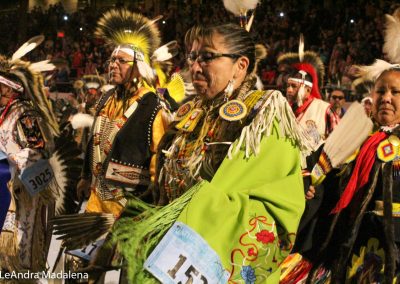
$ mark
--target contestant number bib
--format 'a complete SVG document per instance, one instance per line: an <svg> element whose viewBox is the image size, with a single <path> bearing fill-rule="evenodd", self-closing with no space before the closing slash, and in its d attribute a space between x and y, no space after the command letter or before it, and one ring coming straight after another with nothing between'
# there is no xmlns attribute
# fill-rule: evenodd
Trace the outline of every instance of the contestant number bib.
<svg viewBox="0 0 400 284"><path fill-rule="evenodd" d="M184 284L188 283L197 284L212 284L227 283L229 276L229 272L224 269L222 265L219 257L209 245L194 231L186 225L180 222L176 222L167 233L145 262L144 267L164 284Z"/></svg>
<svg viewBox="0 0 400 284"><path fill-rule="evenodd" d="M25 187L31 196L34 196L41 191L47 187L55 175L48 161L43 159L38 161L33 165L26 169L21 172L20 178Z"/></svg>

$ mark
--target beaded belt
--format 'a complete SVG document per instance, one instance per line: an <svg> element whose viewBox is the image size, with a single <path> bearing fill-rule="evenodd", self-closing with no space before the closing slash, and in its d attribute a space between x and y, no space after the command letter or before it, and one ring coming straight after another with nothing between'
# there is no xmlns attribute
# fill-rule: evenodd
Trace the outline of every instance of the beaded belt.
<svg viewBox="0 0 400 284"><path fill-rule="evenodd" d="M375 203L375 211L374 209L373 213L379 216L383 216L384 212L383 210L384 208L384 204L382 200L376 200ZM395 217L400 217L400 203L392 203L392 216Z"/></svg>

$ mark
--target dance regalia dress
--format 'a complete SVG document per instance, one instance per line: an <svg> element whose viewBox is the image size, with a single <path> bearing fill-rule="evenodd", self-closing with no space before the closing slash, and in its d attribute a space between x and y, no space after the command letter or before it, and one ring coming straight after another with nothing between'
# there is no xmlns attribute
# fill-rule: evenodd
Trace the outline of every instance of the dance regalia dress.
<svg viewBox="0 0 400 284"><path fill-rule="evenodd" d="M400 140L400 127L382 127L364 142L356 159L348 165L351 173L342 175L342 180L348 181L340 199L333 211L338 214L338 221L331 226L332 238L328 246L325 260L326 266L332 270L332 279L333 283L379 283L388 281L387 275L391 274L399 281L400 274L399 265L400 225L399 213L400 193L400 154L399 150Z"/></svg>
<svg viewBox="0 0 400 284"><path fill-rule="evenodd" d="M46 271L46 259L51 236L47 235L46 206L49 202L54 200L48 188L32 196L20 179L21 172L29 168L35 167L37 162L42 159L47 159L52 149L52 141L42 126L43 120L32 108L29 102L16 99L10 101L9 105L2 109L0 131L0 150L3 156L7 156L11 180L6 184L11 196L11 200L0 236L0 266L2 271L14 272L35 271Z"/></svg>
<svg viewBox="0 0 400 284"><path fill-rule="evenodd" d="M143 87L129 92L130 97L124 100L114 89L105 94L100 100L87 151L86 168L85 175L90 177L92 172L92 192L87 207L87 212L97 212L112 213L115 217L119 216L126 203L126 193L145 199L150 197L147 189L154 178L155 154L159 141L163 135L165 126L161 114L161 107L158 97L148 89Z"/></svg>
<svg viewBox="0 0 400 284"><path fill-rule="evenodd" d="M144 211L144 218L119 220L114 233L117 239L121 240L120 248L128 263L129 280L133 283L154 283L155 277L162 282L180 279L185 282L185 267L189 265L197 276L206 278L209 283L265 283L279 279L279 265L289 253L295 240L298 223L304 208L304 197L300 163L300 147L304 150L308 147L304 133L298 127L293 114L284 97L277 91L250 91L240 103L233 99L225 104L223 96L206 103L198 98L181 106L177 112L174 126L164 137L160 148L163 156L159 176L161 203L170 203L162 208ZM166 245L189 239L191 244L179 245L172 250L164 249ZM179 240L174 239L174 232L181 231L189 237ZM170 267L159 268L160 262L169 263ZM147 258L144 267L153 274L143 271L143 261ZM248 110L244 117L242 102ZM176 272L173 276L168 271Z"/></svg>
<svg viewBox="0 0 400 284"><path fill-rule="evenodd" d="M316 128L319 135L324 141L330 133L331 133L338 123L340 119L337 114L335 114L330 108L330 104L320 99L317 99L310 96L304 103L302 106L294 110L296 116L297 122L305 128Z"/></svg>
<svg viewBox="0 0 400 284"><path fill-rule="evenodd" d="M307 278L313 283L352 283L398 283L400 272L398 264L399 257L400 231L399 207L400 199L400 161L399 148L400 127L383 127L368 138L360 148L359 152L351 157L341 171L339 181L332 180L338 186L334 189L329 183L330 189L342 193L336 205L329 204L328 212L334 213L320 220L321 225L316 228L316 233L324 236L316 246L318 253L312 264L303 260L296 260L298 265L285 280L297 283L295 279L301 280ZM293 258L287 262L296 262ZM310 272L310 265L313 266Z"/></svg>

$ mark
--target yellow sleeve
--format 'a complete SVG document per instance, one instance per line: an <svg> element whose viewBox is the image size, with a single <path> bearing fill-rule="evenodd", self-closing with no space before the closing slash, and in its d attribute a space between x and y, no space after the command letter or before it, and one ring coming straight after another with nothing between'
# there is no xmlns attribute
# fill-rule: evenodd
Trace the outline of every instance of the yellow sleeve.
<svg viewBox="0 0 400 284"><path fill-rule="evenodd" d="M153 123L152 130L152 140L150 148L152 155L150 163L150 170L151 182L155 182L156 166L156 154L159 143L166 130L168 126L168 120L167 122L164 118L165 116L164 112L165 112L162 108L157 114Z"/></svg>

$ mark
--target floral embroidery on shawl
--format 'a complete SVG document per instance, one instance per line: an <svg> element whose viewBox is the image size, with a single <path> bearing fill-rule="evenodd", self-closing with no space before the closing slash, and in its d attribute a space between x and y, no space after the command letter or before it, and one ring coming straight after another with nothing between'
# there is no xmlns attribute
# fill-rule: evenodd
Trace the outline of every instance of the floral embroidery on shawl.
<svg viewBox="0 0 400 284"><path fill-rule="evenodd" d="M277 226L273 218L265 216L257 216L249 219L249 226L239 239L239 246L231 251L231 260L232 266L230 270L231 274L229 283L244 283L249 284L260 283L273 273L291 250L293 246L295 238L295 233L287 233Z"/></svg>

